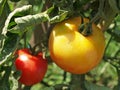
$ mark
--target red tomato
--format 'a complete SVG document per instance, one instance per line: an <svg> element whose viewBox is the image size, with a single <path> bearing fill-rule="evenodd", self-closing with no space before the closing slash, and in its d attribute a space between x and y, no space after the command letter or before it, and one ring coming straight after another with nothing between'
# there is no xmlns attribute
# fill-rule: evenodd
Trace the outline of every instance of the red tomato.
<svg viewBox="0 0 120 90"><path fill-rule="evenodd" d="M27 85L28 86L35 84L41 81L44 77L47 70L47 60L45 59L43 59L43 57L42 53L39 53L39 54L35 56L36 55L31 55L30 50L27 48L19 50L18 49L17 55L18 53L18 57L15 62L16 69L21 71L21 75L19 81L20 82L23 84Z"/></svg>

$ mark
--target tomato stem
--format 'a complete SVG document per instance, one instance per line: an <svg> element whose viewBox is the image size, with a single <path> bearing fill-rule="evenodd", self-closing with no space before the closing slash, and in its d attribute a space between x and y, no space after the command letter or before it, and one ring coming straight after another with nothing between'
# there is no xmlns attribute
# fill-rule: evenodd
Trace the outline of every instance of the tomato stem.
<svg viewBox="0 0 120 90"><path fill-rule="evenodd" d="M18 86L17 90L22 90L22 84L18 82Z"/></svg>
<svg viewBox="0 0 120 90"><path fill-rule="evenodd" d="M38 43L34 45L36 46L33 46L33 49L32 47L30 48L32 56L33 55L37 55L39 53L37 52L42 52L42 47L43 49L41 42Z"/></svg>
<svg viewBox="0 0 120 90"><path fill-rule="evenodd" d="M85 23L81 24L79 28L79 32L85 36L88 36L92 34L92 23Z"/></svg>
<svg viewBox="0 0 120 90"><path fill-rule="evenodd" d="M79 74L72 74L71 86L71 90L87 90L87 88L85 86L85 74L77 75Z"/></svg>
<svg viewBox="0 0 120 90"><path fill-rule="evenodd" d="M65 70L63 73L63 81L66 81L67 76L67 72Z"/></svg>
<svg viewBox="0 0 120 90"><path fill-rule="evenodd" d="M23 35L24 43L24 48L26 48L27 44L26 36L26 32L25 31Z"/></svg>

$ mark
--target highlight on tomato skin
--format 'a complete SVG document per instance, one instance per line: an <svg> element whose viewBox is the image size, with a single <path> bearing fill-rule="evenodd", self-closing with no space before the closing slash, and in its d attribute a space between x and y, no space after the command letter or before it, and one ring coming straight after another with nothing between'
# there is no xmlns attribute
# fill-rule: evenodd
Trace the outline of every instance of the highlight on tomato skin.
<svg viewBox="0 0 120 90"><path fill-rule="evenodd" d="M53 61L54 62L61 68L66 71L75 74L83 74L88 72L97 66L100 62L101 61L104 54L105 46L105 39L104 34L101 29L97 27L98 26L93 23L92 26L92 32L89 36L85 36L81 34L78 30L79 26L81 25L81 21L82 21L81 17L74 17L59 23L55 25L55 26L50 34L49 41L49 47L50 55ZM83 18L83 23L87 23L90 21L86 18Z"/></svg>
<svg viewBox="0 0 120 90"><path fill-rule="evenodd" d="M15 65L17 70L21 71L21 75L19 79L19 82L27 86L33 85L40 82L41 81L42 81L47 71L48 66L47 65L47 60L43 58L43 54L41 52L37 54L39 55L32 55L30 54L30 50L27 48L19 50L18 51L18 56L15 61Z"/></svg>

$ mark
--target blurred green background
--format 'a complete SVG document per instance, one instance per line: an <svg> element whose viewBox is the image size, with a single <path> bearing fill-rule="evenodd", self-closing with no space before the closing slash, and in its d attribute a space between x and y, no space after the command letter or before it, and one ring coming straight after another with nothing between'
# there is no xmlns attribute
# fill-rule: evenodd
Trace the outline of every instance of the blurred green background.
<svg viewBox="0 0 120 90"><path fill-rule="evenodd" d="M118 88L120 84L120 56L120 15L118 14L117 13L113 21L107 29L105 33L106 41L106 47L103 59L99 65L95 68L86 74L85 77L87 82L86 85L89 89L90 90L99 90L95 88L99 88L101 90L119 90ZM29 4L33 6L30 10L14 15L13 16L8 26L10 30L12 28L16 25L16 24L14 20L16 17L20 17L25 16L30 14L33 15L40 13L46 10L53 5L53 6L58 7L59 7L57 12L53 11L52 14L49 14L50 17L57 16L59 16L63 14L63 12L68 11L68 16L72 16L75 12L73 14L72 10L73 8L71 4L67 5L69 4L67 3L76 2L74 8L76 8L76 13L78 13L81 15L88 17L93 17L95 12L96 14L99 7L93 8L95 6L91 6L89 5L94 5L94 2L97 6L98 0L74 0L70 2L69 0L19 0L0 0L0 31L1 37L0 35L1 40L4 40L1 33L4 26L5 21L10 13L12 12L19 7L21 7L25 5L29 5ZM49 23L45 23L44 25L46 29L43 28L41 22L39 25L38 23L30 26L25 25L23 28L25 27L25 30L27 30L26 37L27 47L28 45L28 48L30 43L33 47L38 41L39 40L43 40L45 47L43 48L47 53L46 57L48 58L49 64L47 73L44 78L43 81L31 87L27 87L21 86L26 90L54 90L53 86L59 85L62 84L69 85L71 81L71 74L67 72L65 72L52 62L51 61L48 50L46 41L47 41L47 35L49 31L48 29L50 25ZM13 74L15 71L13 64L15 58L11 57L12 53L15 49L17 44L17 48L22 48L24 45L24 40L20 40L18 44L17 39L18 35L20 38L21 33L19 32L23 32L25 31L21 31L16 33L16 31L12 31L12 34L11 32L6 34L8 38L6 40L3 46L2 47L2 43L0 47L2 49L2 53L0 53L0 90L17 90L18 86L18 83ZM81 11L79 13L79 7ZM103 85L104 89L101 89ZM90 9L86 7L91 7ZM41 29L40 31L37 29ZM27 21L30 22L30 20ZM54 21L57 22L57 21L58 20ZM84 6L84 11L83 9ZM62 18L64 17L63 15ZM35 33L37 32L38 34ZM8 57L7 59L5 58ZM6 62L3 61L5 60Z"/></svg>

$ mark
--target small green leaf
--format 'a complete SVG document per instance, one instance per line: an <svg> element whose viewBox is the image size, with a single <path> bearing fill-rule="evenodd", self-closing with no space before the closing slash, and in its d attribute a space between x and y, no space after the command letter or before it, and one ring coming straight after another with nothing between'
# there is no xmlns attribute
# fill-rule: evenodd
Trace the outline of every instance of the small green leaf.
<svg viewBox="0 0 120 90"><path fill-rule="evenodd" d="M68 13L69 12L65 11L59 15L55 16L52 18L51 18L50 22L53 23L60 22L64 20L68 14Z"/></svg>

